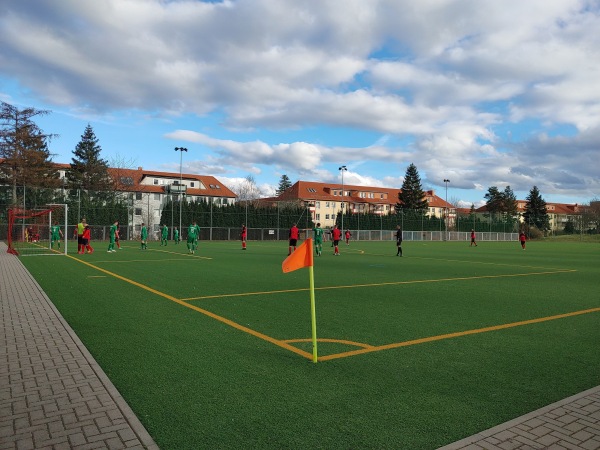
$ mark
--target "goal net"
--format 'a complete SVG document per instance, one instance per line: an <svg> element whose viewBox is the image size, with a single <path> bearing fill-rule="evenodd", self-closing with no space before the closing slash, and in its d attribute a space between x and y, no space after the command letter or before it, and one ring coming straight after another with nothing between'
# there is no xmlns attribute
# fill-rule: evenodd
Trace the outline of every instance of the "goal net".
<svg viewBox="0 0 600 450"><path fill-rule="evenodd" d="M17 255L23 256L38 255L67 254L67 204L50 204L34 210L29 209L13 208L8 210L8 231L7 236L8 252Z"/></svg>

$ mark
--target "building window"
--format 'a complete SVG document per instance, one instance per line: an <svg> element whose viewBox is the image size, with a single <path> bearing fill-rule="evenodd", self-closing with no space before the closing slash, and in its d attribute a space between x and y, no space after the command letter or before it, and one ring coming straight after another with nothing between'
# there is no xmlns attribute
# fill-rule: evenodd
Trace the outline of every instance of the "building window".
<svg viewBox="0 0 600 450"><path fill-rule="evenodd" d="M195 183L194 182L190 182L190 187L194 187Z"/></svg>
<svg viewBox="0 0 600 450"><path fill-rule="evenodd" d="M140 216L142 215L142 209L140 208L135 208L135 215Z"/></svg>
<svg viewBox="0 0 600 450"><path fill-rule="evenodd" d="M329 214L326 214L325 218L326 216L326 220L329 220L330 216Z"/></svg>
<svg viewBox="0 0 600 450"><path fill-rule="evenodd" d="M335 209L336 205L336 202L331 202L331 207Z"/></svg>
<svg viewBox="0 0 600 450"><path fill-rule="evenodd" d="M159 184L159 180L158 179L154 179L153 182L154 185L158 185Z"/></svg>
<svg viewBox="0 0 600 450"><path fill-rule="evenodd" d="M316 208L320 208L320 203L318 200L316 203L315 201L315 206Z"/></svg>
<svg viewBox="0 0 600 450"><path fill-rule="evenodd" d="M320 215L318 212L315 216L316 221L317 220L320 220Z"/></svg>
<svg viewBox="0 0 600 450"><path fill-rule="evenodd" d="M142 200L142 193L140 192L136 192L135 198L137 199L135 200Z"/></svg>
<svg viewBox="0 0 600 450"><path fill-rule="evenodd" d="M161 198L161 194L157 193L155 193L154 196L154 200L160 200Z"/></svg>

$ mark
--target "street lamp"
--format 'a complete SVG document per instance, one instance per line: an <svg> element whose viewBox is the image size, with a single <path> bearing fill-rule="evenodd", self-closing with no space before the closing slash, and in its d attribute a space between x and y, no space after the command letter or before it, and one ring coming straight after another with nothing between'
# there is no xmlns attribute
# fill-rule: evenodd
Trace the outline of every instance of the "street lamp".
<svg viewBox="0 0 600 450"><path fill-rule="evenodd" d="M445 187L446 215L446 240L448 240L448 236L449 218L449 210L447 204L448 204L447 200L447 196L448 184L450 181L449 179L444 179L443 182L445 183Z"/></svg>
<svg viewBox="0 0 600 450"><path fill-rule="evenodd" d="M182 196L181 198L182 192L182 157L184 150L186 153L189 149L182 147L175 147L175 151L179 151L180 153L180 183L178 191L179 193L179 201L180 205L179 218L179 231L181 234L182 224ZM171 230L171 233L173 233L173 230Z"/></svg>
<svg viewBox="0 0 600 450"><path fill-rule="evenodd" d="M341 228L343 234L344 230L344 181L344 172L347 171L347 167L344 165L338 168L339 171L341 171L342 187L342 213Z"/></svg>

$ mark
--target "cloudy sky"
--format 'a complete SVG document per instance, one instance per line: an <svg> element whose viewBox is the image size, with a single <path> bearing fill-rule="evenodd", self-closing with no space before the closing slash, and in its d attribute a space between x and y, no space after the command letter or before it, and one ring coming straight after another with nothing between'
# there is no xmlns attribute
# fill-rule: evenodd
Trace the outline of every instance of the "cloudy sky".
<svg viewBox="0 0 600 450"><path fill-rule="evenodd" d="M424 187L445 196L444 179L448 179L448 200L480 205L489 186L510 187L523 199L535 184L546 201L582 203L600 197L600 0L235 0L206 2L195 0L2 0L0 7L0 100L19 106L52 110L52 114L36 121L46 132L60 134L50 145L56 162L68 163L88 123L92 125L107 160L132 167L179 172L180 154L173 149L183 145L183 172L213 175L229 185L251 174L265 194L271 194L283 173L291 179L341 183L340 165L346 165L345 184L400 187L409 163L417 165Z"/></svg>

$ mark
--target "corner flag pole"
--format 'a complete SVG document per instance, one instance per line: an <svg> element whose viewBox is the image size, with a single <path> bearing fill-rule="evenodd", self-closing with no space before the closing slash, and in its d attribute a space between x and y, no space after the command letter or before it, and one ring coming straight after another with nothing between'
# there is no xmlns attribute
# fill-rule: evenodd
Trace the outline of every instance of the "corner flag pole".
<svg viewBox="0 0 600 450"><path fill-rule="evenodd" d="M313 260L313 243L311 238L307 238L296 250L283 261L282 266L283 273L287 273L302 268L309 267L311 316L313 352L312 362L317 364L317 344L316 321L316 309L315 302Z"/></svg>
<svg viewBox="0 0 600 450"><path fill-rule="evenodd" d="M317 363L317 342L316 319L316 307L315 302L314 279L314 272L312 264L309 268L310 290L310 299L311 317L312 333L313 355L313 363ZM311 241L310 249L311 255L313 250L312 247L312 239Z"/></svg>

